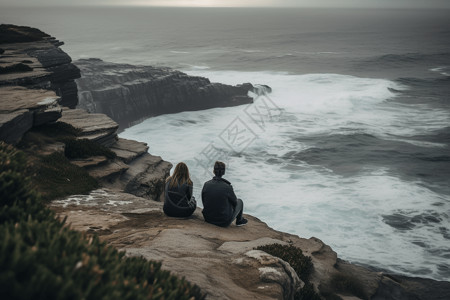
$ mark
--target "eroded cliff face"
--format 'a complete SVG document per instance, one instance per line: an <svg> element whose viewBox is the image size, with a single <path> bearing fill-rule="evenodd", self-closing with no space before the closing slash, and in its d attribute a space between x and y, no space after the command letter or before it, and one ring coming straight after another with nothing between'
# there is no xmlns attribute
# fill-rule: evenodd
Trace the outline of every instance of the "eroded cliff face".
<svg viewBox="0 0 450 300"><path fill-rule="evenodd" d="M36 29L28 27L2 24L0 28L0 93L1 97L0 106L0 139L13 144L21 140L22 135L34 126L38 126L47 123L53 122L60 118L62 113L62 106L73 108L78 104L77 89L74 79L80 77L80 70L71 63L71 58L58 47L63 43Z"/></svg>
<svg viewBox="0 0 450 300"><path fill-rule="evenodd" d="M77 87L74 79L80 77L80 70L71 63L71 58L59 48L62 43L37 29L12 25L0 25L0 140L13 144L19 143L24 135L34 127L57 122L71 125L78 130L78 139L86 139L110 148L118 155L113 159L103 157L91 157L84 159L72 159L71 163L86 169L90 175L98 180L102 186L114 187L148 199L159 200L163 193L164 182L168 175L172 165L158 156L150 155L146 144L120 139L117 135L119 125L105 114L90 113L82 109L74 109L78 102ZM35 152L50 154L54 152L64 152L64 144L53 141L42 141L39 149L34 149Z"/></svg>
<svg viewBox="0 0 450 300"><path fill-rule="evenodd" d="M7 25L3 24L0 27L0 33L2 37L0 41L0 86L25 86L29 88L38 88L52 90L60 97L59 104L66 107L74 108L78 104L77 87L74 80L80 77L80 70L73 64L69 55L59 48L63 43L37 29L24 26Z"/></svg>
<svg viewBox="0 0 450 300"><path fill-rule="evenodd" d="M83 108L91 112L104 113L120 124L122 130L146 118L162 114L205 109L216 107L222 107L233 106L250 103L254 100L246 94L254 88L249 83L236 86L232 86L219 83L211 83L207 78L188 75L179 71L168 68L160 68L148 66L139 66L106 62L98 59L84 59L73 62L81 69L81 78L77 79L79 102L78 107Z"/></svg>

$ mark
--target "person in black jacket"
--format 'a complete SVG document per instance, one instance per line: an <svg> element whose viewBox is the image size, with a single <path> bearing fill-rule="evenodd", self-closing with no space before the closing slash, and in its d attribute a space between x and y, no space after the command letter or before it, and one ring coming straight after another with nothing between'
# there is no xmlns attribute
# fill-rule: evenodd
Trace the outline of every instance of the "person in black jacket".
<svg viewBox="0 0 450 300"><path fill-rule="evenodd" d="M196 202L194 197L192 196L193 192L193 183L190 177L188 168L186 164L180 161L176 166L172 176L167 178L165 188L165 198L163 210L166 215L173 217L188 217L192 215L196 208Z"/></svg>
<svg viewBox="0 0 450 300"><path fill-rule="evenodd" d="M243 218L243 204L242 200L237 198L231 185L231 183L222 177L225 173L225 164L222 162L216 161L214 167L214 173L215 175L212 180L206 182L203 187L202 192L202 202L204 207L202 212L206 222L219 226L226 227L230 225L236 218L236 226L242 226L248 223L247 219Z"/></svg>

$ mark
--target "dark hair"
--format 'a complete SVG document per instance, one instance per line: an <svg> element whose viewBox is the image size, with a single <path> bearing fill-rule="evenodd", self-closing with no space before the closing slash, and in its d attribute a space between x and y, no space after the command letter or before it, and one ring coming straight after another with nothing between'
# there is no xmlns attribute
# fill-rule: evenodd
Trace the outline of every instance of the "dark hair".
<svg viewBox="0 0 450 300"><path fill-rule="evenodd" d="M181 162L177 164L173 173L172 176L168 177L166 181L167 183L170 179L171 180L170 187L180 186L186 183L189 185L193 185L192 181L190 178L189 172L188 168L186 164L182 162Z"/></svg>
<svg viewBox="0 0 450 300"><path fill-rule="evenodd" d="M214 167L214 174L219 177L223 176L225 173L226 166L225 163L218 161L216 161Z"/></svg>

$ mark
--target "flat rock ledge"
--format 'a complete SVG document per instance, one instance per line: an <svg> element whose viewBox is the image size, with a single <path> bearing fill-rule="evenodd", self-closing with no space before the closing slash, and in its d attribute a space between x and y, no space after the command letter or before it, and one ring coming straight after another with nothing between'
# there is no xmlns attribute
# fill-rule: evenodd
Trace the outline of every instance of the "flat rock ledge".
<svg viewBox="0 0 450 300"><path fill-rule="evenodd" d="M58 121L69 124L81 131L79 138L88 139L109 147L117 141L117 134L118 124L104 114L89 113L82 109L64 109L62 116Z"/></svg>
<svg viewBox="0 0 450 300"><path fill-rule="evenodd" d="M447 299L450 291L450 283L391 275L370 271L362 267L353 265L338 259L334 251L317 238L304 239L297 236L273 230L257 218L247 215L249 222L247 226L222 228L204 222L200 207L196 210L192 217L183 219L167 217L162 210L163 204L116 190L103 188L86 195L73 196L52 202L49 206L61 216L68 216L67 222L75 229L89 233L97 233L101 239L132 256L139 256L162 262L162 267L200 286L207 295L207 299L292 299L297 289L301 288L303 284L289 264L280 259L258 250L253 250L257 246L276 243L283 244L291 244L302 249L304 254L312 258L314 269L311 280L317 290L331 292L344 299ZM337 275L354 277L364 286L359 296L332 290L332 278Z"/></svg>
<svg viewBox="0 0 450 300"><path fill-rule="evenodd" d="M0 87L0 93L1 97L0 106L0 139L8 143L15 144L22 138L23 134L33 127L55 121L61 116L61 108L58 103L60 99L54 91L38 89L33 90L18 86L8 86L4 87Z"/></svg>

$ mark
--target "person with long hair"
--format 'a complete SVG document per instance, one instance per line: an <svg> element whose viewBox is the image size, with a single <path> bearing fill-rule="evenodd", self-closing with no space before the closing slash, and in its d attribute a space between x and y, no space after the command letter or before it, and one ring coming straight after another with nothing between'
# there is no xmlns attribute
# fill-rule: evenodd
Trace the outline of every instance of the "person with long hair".
<svg viewBox="0 0 450 300"><path fill-rule="evenodd" d="M192 215L196 208L196 201L193 195L193 181L190 179L189 170L186 164L181 162L176 165L173 175L167 178L165 188L165 198L163 210L166 215L173 217L188 217Z"/></svg>

